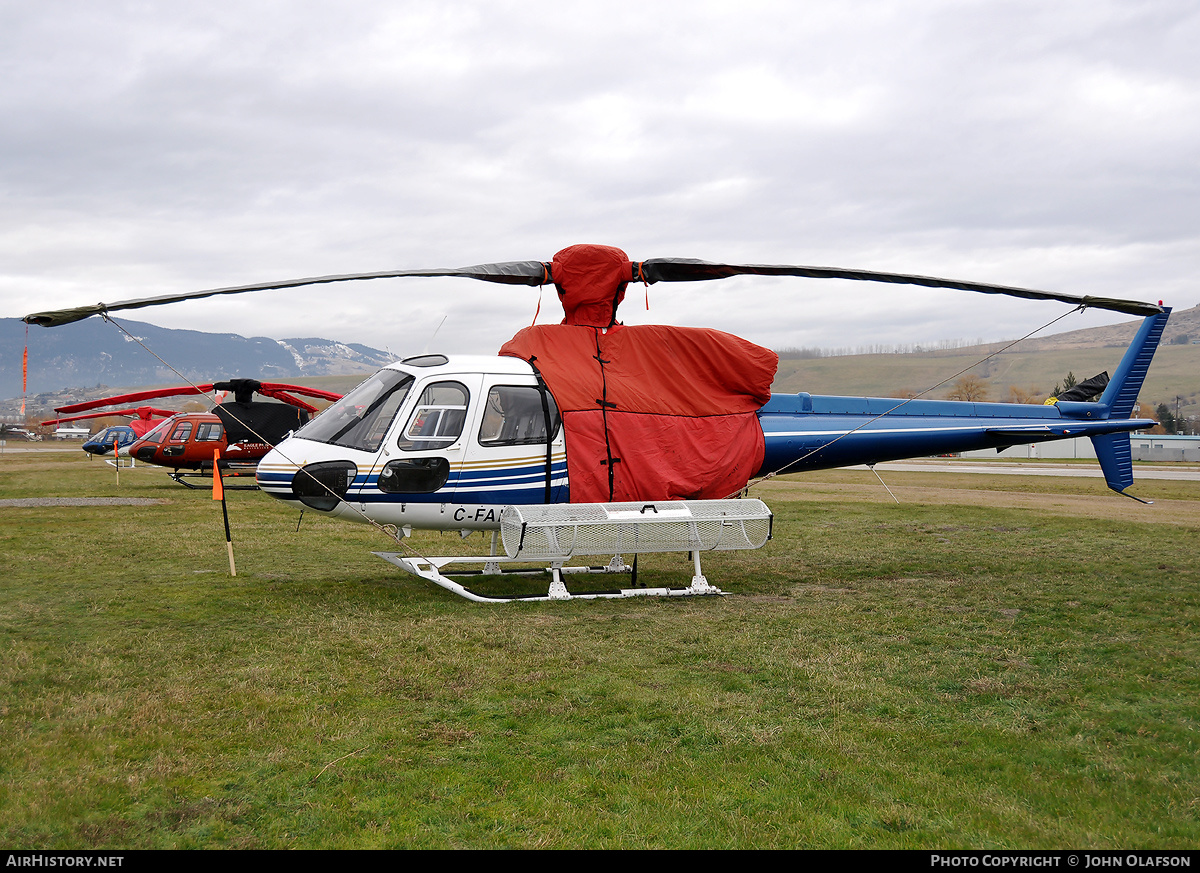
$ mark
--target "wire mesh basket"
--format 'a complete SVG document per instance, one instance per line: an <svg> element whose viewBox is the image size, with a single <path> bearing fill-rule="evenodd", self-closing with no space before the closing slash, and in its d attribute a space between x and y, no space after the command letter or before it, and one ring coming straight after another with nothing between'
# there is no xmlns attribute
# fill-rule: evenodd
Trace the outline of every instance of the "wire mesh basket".
<svg viewBox="0 0 1200 873"><path fill-rule="evenodd" d="M508 557L536 560L562 560L585 555L617 555L662 552L758 549L771 538L772 515L768 507L758 499L715 500L509 506L504 509L500 521L503 546Z"/></svg>

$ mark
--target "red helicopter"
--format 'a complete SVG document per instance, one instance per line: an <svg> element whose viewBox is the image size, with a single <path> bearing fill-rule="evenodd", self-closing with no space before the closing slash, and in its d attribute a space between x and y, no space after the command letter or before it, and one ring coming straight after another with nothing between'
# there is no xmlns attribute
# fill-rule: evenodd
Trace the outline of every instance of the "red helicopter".
<svg viewBox="0 0 1200 873"><path fill-rule="evenodd" d="M333 402L343 395L307 387L239 378L221 382L142 391L58 408L55 412L66 413L58 421L118 414L140 414L132 423L137 438L118 448L120 455L169 468L173 479L189 487L204 487L190 483L189 478L210 478L215 454L222 470L230 477L254 476L258 461L289 433L305 424L318 409L295 394ZM121 405L170 396L205 395L213 391L233 394L234 399L220 403L208 412L176 412L145 407L117 412L80 414L102 406ZM252 396L256 393L282 402L255 401Z"/></svg>

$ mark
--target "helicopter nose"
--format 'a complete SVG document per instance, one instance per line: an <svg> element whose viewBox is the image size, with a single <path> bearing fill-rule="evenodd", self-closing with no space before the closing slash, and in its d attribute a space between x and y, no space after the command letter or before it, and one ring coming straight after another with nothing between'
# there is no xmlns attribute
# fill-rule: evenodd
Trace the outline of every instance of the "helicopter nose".
<svg viewBox="0 0 1200 873"><path fill-rule="evenodd" d="M344 498L350 486L357 475L357 466L351 461L326 461L307 465L298 470L293 479L292 486L293 497L299 500L306 506L319 511L332 511Z"/></svg>
<svg viewBox="0 0 1200 873"><path fill-rule="evenodd" d="M256 480L261 490L278 499L301 502L304 506L320 511L332 511L341 503L359 471L352 461L325 461L305 464L298 469L295 461L289 459L286 443L282 443L260 460L256 473Z"/></svg>
<svg viewBox="0 0 1200 873"><path fill-rule="evenodd" d="M280 446L272 449L259 461L255 474L256 482L260 490L274 497L282 499L291 499L292 466L284 455L278 449L286 443L286 439Z"/></svg>

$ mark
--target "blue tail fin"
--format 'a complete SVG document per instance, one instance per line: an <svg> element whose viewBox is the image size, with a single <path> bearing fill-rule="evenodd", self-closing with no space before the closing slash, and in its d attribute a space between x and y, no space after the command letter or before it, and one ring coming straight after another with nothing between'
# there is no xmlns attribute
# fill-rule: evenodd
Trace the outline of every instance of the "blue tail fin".
<svg viewBox="0 0 1200 873"><path fill-rule="evenodd" d="M1121 419L1130 417L1171 311L1168 306L1163 312L1146 318L1101 397L1099 402L1109 408L1108 418Z"/></svg>
<svg viewBox="0 0 1200 873"><path fill-rule="evenodd" d="M1165 308L1163 312L1146 318L1098 402L1108 408L1107 419L1129 419L1131 415L1151 362L1170 314L1170 308ZM1129 433L1100 434L1091 438L1107 484L1113 491L1122 492L1133 483L1132 457Z"/></svg>

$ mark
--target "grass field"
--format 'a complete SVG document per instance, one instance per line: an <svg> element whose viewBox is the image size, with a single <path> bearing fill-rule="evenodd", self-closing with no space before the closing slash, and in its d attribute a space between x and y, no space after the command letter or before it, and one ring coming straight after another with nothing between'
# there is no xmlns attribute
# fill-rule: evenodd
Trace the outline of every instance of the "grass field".
<svg viewBox="0 0 1200 873"><path fill-rule="evenodd" d="M0 841L13 848L532 847L1192 848L1200 842L1200 644L1200 490L1194 483L1138 482L1151 508L1108 494L1099 480L892 473L897 506L868 473L841 471L781 478L758 491L776 513L775 539L760 552L713 554L703 568L728 597L476 606L396 570L369 553L396 548L370 528L304 517L253 491L229 495L239 575L229 577L220 509L205 492L186 492L155 468L115 471L78 453L0 454L0 497L137 497L163 500L152 506L0 506L0 550L5 568L0 607ZM639 570L647 584L686 585L692 573L682 556L646 556ZM429 554L484 545L452 535L418 534L414 545Z"/></svg>

